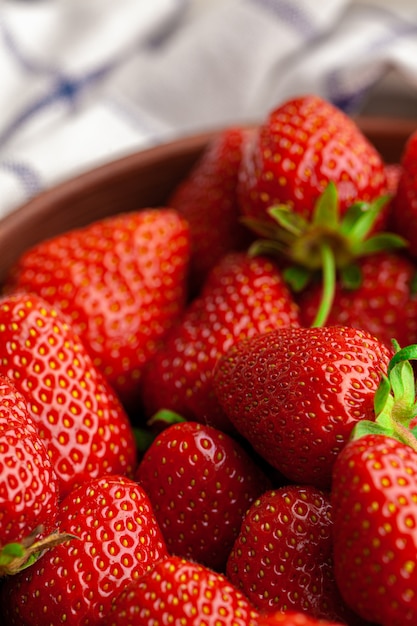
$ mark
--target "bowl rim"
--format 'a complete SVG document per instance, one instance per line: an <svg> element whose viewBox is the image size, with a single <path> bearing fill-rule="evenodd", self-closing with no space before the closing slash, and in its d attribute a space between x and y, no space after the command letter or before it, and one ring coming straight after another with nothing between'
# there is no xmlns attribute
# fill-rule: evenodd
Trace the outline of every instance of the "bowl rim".
<svg viewBox="0 0 417 626"><path fill-rule="evenodd" d="M0 226L22 221L26 213L35 210L42 210L42 206L48 205L65 197L73 195L79 197L87 189L108 180L109 176L116 178L120 173L132 173L139 167L145 164L151 166L163 157L168 159L176 155L180 146L183 153L193 154L197 149L206 144L217 135L231 125L211 129L201 132L182 135L162 143L136 150L123 156L120 156L69 177L41 191L13 209L0 220ZM398 118L382 116L358 116L351 117L366 135L372 135L377 132L383 139L389 139L399 135L406 136L417 130L417 118ZM256 124L242 124L241 127L254 128Z"/></svg>
<svg viewBox="0 0 417 626"><path fill-rule="evenodd" d="M175 157L180 146L183 153L191 155L198 150L200 146L205 145L223 129L215 129L210 131L182 136L163 143L140 149L97 165L60 181L41 191L13 209L0 220L0 228L5 229L14 228L24 221L26 216L33 211L46 212L52 204L59 203L61 199L72 197L77 198L81 196L92 187L97 187L111 178L118 178L122 173L124 177L134 173L139 168L145 165L149 167L159 162L161 158L168 159Z"/></svg>
<svg viewBox="0 0 417 626"><path fill-rule="evenodd" d="M24 251L39 242L42 238L39 233L43 224L45 231L44 239L86 224L104 216L105 212L102 207L114 193L113 188L120 190L120 202L122 206L133 194L132 184L138 171L145 182L140 184L142 197L135 208L144 208L144 199L148 190L155 187L155 175L151 175L156 169L160 182L160 187L166 187L178 181L178 175L188 171L211 141L224 130L234 128L253 129L262 125L263 121L249 124L231 124L175 137L168 141L133 151L83 171L45 189L13 209L0 220L0 246L2 250L2 266L0 263L0 286L10 268ZM352 116L364 134L372 141L377 139L380 147L396 146L397 155L399 146L403 147L407 138L417 129L417 118L397 118L381 116ZM90 210L94 203L100 202L100 210ZM107 210L114 214L113 206L108 206ZM158 206L152 202L147 206ZM18 237L19 230L23 235Z"/></svg>

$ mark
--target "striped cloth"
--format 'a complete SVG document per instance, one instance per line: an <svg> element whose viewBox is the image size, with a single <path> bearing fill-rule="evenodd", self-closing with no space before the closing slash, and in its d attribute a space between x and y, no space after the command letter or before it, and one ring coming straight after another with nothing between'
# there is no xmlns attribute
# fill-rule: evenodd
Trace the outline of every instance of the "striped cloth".
<svg viewBox="0 0 417 626"><path fill-rule="evenodd" d="M413 0L322 0L318 3L308 0L73 0L0 0L0 219L39 191L96 165L181 135L229 124L259 120L283 99L302 93L318 93L348 112L360 112L370 91L389 72L395 71L413 94L417 87L417 2Z"/></svg>

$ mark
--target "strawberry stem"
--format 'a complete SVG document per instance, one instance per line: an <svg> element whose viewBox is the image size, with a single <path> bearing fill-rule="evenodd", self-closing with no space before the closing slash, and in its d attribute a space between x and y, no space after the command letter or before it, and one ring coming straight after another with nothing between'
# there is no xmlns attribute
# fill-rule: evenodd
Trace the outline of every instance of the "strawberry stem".
<svg viewBox="0 0 417 626"><path fill-rule="evenodd" d="M387 373L382 375L380 383L375 395L374 401L375 421L362 420L356 424L352 432L351 438L355 439L369 433L380 434L392 437L409 446L417 453L417 440L410 426L417 413L416 393L414 372L409 360L417 360L417 345L411 345L401 349L397 342L393 340L395 352L388 366Z"/></svg>
<svg viewBox="0 0 417 626"><path fill-rule="evenodd" d="M417 439L409 429L397 421L395 424L395 432L396 438L404 443L409 446L417 453Z"/></svg>
<svg viewBox="0 0 417 626"><path fill-rule="evenodd" d="M244 223L261 238L250 245L249 255L258 255L263 254L285 259L291 261L291 266L284 270L284 276L293 291L302 291L319 270L323 278L322 297L312 327L325 326L333 304L336 279L340 276L342 284L351 289L360 287L362 277L357 263L358 259L382 250L389 250L404 248L407 244L406 240L394 233L380 232L373 233L378 218L389 199L387 195L379 197L370 203L359 201L352 205L341 215L336 184L330 181L321 195L316 201L309 220L294 212L291 207L281 204L269 207L266 221L252 218L244 218Z"/></svg>
<svg viewBox="0 0 417 626"><path fill-rule="evenodd" d="M147 425L150 426L157 426L166 428L167 427L174 424L186 421L184 417L177 413L169 409L160 409L148 420Z"/></svg>
<svg viewBox="0 0 417 626"><path fill-rule="evenodd" d="M336 277L336 266L334 254L332 247L324 242L321 246L323 286L321 300L314 319L311 325L313 327L317 327L324 326L327 320L332 307L335 293Z"/></svg>
<svg viewBox="0 0 417 626"><path fill-rule="evenodd" d="M42 539L36 540L36 536L44 530L39 526L27 537L20 542L12 542L1 547L0 550L0 577L7 575L13 575L25 569L34 563L42 556L45 551L69 540L79 538L69 533L64 533L54 532Z"/></svg>

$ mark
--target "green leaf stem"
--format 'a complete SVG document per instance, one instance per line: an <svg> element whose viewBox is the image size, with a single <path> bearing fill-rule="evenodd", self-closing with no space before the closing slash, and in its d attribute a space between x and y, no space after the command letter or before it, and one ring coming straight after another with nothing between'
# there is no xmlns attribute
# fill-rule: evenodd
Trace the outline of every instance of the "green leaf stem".
<svg viewBox="0 0 417 626"><path fill-rule="evenodd" d="M383 374L374 398L375 421L363 420L357 423L352 431L351 438L356 439L370 433L383 434L397 439L410 446L417 452L416 427L412 428L412 423L417 414L416 388L414 371L410 362L412 360L417 360L417 345L412 345L401 348L394 339L393 344L395 352L389 363L386 374Z"/></svg>
<svg viewBox="0 0 417 626"><path fill-rule="evenodd" d="M283 258L290 261L290 268L286 268L284 276L290 287L296 291L304 289L314 275L320 272L323 286L321 299L312 326L324 326L333 305L336 281L339 276L343 286L353 290L361 285L361 273L357 263L358 258L385 250L402 248L407 245L406 240L394 233L384 232L371 233L376 221L389 199L389 195L384 195L371 202L355 202L341 217L336 184L331 181L317 200L310 221L293 211L290 207L280 204L269 208L267 212L271 219L263 221L251 218L243 218L244 224L260 237L248 250L251 255L270 255Z"/></svg>

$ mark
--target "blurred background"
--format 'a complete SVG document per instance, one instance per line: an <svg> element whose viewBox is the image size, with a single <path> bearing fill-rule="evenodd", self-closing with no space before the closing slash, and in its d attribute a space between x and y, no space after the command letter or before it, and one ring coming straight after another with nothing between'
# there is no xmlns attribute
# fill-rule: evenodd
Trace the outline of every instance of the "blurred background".
<svg viewBox="0 0 417 626"><path fill-rule="evenodd" d="M306 92L319 94L352 115L370 115L415 118L417 126L417 2L413 0L322 0L318 3L308 0L107 0L0 0L0 218L47 187L102 163L183 135L233 124L259 122L284 99Z"/></svg>

